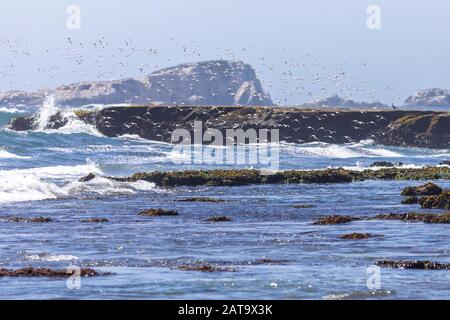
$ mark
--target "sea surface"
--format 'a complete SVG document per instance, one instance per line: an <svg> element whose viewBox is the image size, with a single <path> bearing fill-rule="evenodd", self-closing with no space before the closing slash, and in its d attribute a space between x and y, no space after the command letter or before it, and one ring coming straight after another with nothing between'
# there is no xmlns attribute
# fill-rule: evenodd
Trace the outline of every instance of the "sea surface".
<svg viewBox="0 0 450 320"><path fill-rule="evenodd" d="M31 132L14 132L4 128L11 118L33 112L40 112L41 129L58 107L46 105L38 109L24 107L0 108L0 268L43 267L63 269L73 265L114 273L110 276L83 278L79 289L68 289L65 279L27 278L0 278L0 299L340 299L450 299L450 271L380 270L380 286L376 289L367 287L371 267L379 259L423 259L450 263L450 226L392 221L360 221L343 225L319 226L311 224L317 217L333 214L369 216L381 213L418 211L420 206L402 205L400 193L403 187L422 183L414 181L368 181L345 184L262 185L227 187L183 187L164 189L144 181L129 183L113 182L101 176L124 176L143 171L225 168L258 168L258 165L181 164L171 144L148 141L135 136L112 138L104 137L93 128L73 118L66 126L58 130L37 129ZM439 150L377 146L368 140L345 145L335 145L322 143L294 144L281 143L277 145L280 156L279 169L313 169L342 167L362 170L377 160L400 162L409 167L436 165L441 161L450 159L450 150ZM214 272L180 271L177 266L202 262L232 268L236 272ZM181 214L175 217L145 218L137 214L147 208L175 209ZM53 218L52 223L13 223L6 220L8 216ZM340 235L354 232L372 233L383 236L361 241L339 240ZM212 197L226 201L218 203L194 203L176 201L190 197ZM205 223L206 218L217 215L227 215L233 221L224 223ZM94 217L107 218L109 223L89 224L80 220ZM88 183L77 180L91 172L98 176ZM307 204L315 207L301 209L293 207L297 204ZM262 259L279 260L271 264L258 263ZM441 186L450 188L450 181L438 181ZM259 146L248 146L249 152Z"/></svg>

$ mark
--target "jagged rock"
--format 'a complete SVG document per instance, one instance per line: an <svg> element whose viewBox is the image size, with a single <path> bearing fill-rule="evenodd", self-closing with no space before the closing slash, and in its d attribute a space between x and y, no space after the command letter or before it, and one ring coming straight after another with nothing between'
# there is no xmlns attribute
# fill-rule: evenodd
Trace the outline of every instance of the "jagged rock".
<svg viewBox="0 0 450 320"><path fill-rule="evenodd" d="M450 263L441 263L429 261L417 261L419 260L411 261L404 261L383 260L376 262L377 266L389 268L406 269L430 270L450 270Z"/></svg>
<svg viewBox="0 0 450 320"><path fill-rule="evenodd" d="M149 216L153 217L158 216L177 216L178 214L178 212L174 210L155 209L148 209L139 213L140 216Z"/></svg>
<svg viewBox="0 0 450 320"><path fill-rule="evenodd" d="M302 143L319 141L338 144L372 139L375 143L398 146L438 148L450 148L450 113L441 113L421 111L344 111L328 110L318 111L295 108L261 107L151 106L135 106L133 107L112 107L93 112L81 111L75 112L76 116L81 120L96 127L99 132L106 136L113 137L129 134L134 134L146 139L167 142L172 142L172 133L177 129L185 129L193 136L195 121L201 122L203 130L210 129L216 129L221 132L226 144L226 130L231 128L252 129L259 130L275 129L279 130L279 139L291 143ZM30 130L34 128L34 118L28 119L20 118L12 121L9 127L14 130ZM57 123L56 115L50 128L57 128L66 121L63 115L59 115L62 119ZM206 143L201 140L197 143Z"/></svg>
<svg viewBox="0 0 450 320"><path fill-rule="evenodd" d="M403 164L402 162L392 163L394 162L384 161L375 161L369 166L372 167L391 167L402 166Z"/></svg>
<svg viewBox="0 0 450 320"><path fill-rule="evenodd" d="M431 89L427 89L419 91L414 95L407 98L405 101L406 104L411 106L446 107L450 106L450 91L446 89L433 88Z"/></svg>
<svg viewBox="0 0 450 320"><path fill-rule="evenodd" d="M93 173L91 173L86 176L79 179L79 182L88 182L96 178L96 175Z"/></svg>
<svg viewBox="0 0 450 320"><path fill-rule="evenodd" d="M42 105L47 96L53 96L57 105L75 107L90 104L146 104L209 105L258 105L262 106L273 105L271 98L264 90L254 70L250 65L237 61L214 60L202 62L183 64L153 72L142 79L126 79L111 81L105 81L85 82L63 85L52 90L42 90L33 93L29 93L17 91L0 93L0 105L15 105L19 104L34 105Z"/></svg>
<svg viewBox="0 0 450 320"><path fill-rule="evenodd" d="M440 164L441 165L446 165L450 166L450 160L443 160L445 161L441 161Z"/></svg>
<svg viewBox="0 0 450 320"><path fill-rule="evenodd" d="M438 195L442 193L443 189L437 185L433 183L430 182L423 185L418 186L414 187L408 187L404 189L403 190L401 194L403 196L419 196L434 195Z"/></svg>

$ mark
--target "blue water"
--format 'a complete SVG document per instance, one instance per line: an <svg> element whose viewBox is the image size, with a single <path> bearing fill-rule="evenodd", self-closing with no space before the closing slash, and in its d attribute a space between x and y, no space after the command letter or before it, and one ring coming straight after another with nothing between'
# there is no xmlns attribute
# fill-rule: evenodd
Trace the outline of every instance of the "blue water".
<svg viewBox="0 0 450 320"><path fill-rule="evenodd" d="M85 125L72 122L68 127L55 131L17 133L4 129L0 130L0 268L17 268L29 266L63 269L73 264L116 273L111 276L82 279L80 290L68 290L65 279L0 278L0 299L100 298L175 299L243 299L247 298L280 299L450 299L450 275L449 271L381 270L381 288L377 290L367 289L367 268L380 259L425 259L450 263L450 226L392 221L361 221L338 226L317 226L310 224L320 216L334 214L369 216L379 213L421 211L418 206L401 205L400 190L406 186L420 184L412 181L369 181L346 184L317 185L313 184L160 189L147 182L126 183L112 182L99 176L124 176L140 171L198 169L235 166L188 164L174 164L173 145L142 140L136 137L106 138ZM445 159L450 159L450 150L407 149L372 145L369 141L341 146L317 143L302 145L280 143L280 169L343 167L362 169L377 160L403 162L405 166L435 165ZM201 261L235 268L237 272L209 273L178 271L176 266ZM146 208L176 209L180 214L176 217L146 218L136 214ZM50 217L55 221L47 224L13 223L1 219L7 216ZM339 240L339 235L353 232L367 232L384 236L360 241ZM175 200L196 196L214 197L228 201L221 203L188 203ZM205 223L204 219L214 215L227 215L233 220L227 223ZM93 217L106 217L110 223L86 224L79 220ZM18 114L0 111L0 128ZM288 261L280 264L260 265L254 262L262 258ZM82 184L77 180L92 171L100 177ZM297 209L292 206L299 203L315 205L308 209ZM440 185L450 188L450 181L439 181Z"/></svg>

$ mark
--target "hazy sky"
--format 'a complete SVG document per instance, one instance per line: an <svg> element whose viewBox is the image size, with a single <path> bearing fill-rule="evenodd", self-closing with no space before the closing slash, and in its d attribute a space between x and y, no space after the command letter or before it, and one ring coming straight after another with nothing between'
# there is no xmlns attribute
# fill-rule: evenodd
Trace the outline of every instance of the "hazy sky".
<svg viewBox="0 0 450 320"><path fill-rule="evenodd" d="M434 87L450 88L450 45L448 38L450 27L450 2L443 0L380 0L376 1L358 0L214 0L121 0L46 0L34 1L16 0L12 1L0 0L0 90L22 89L29 90L83 80L107 80L125 77L138 77L158 68L186 62L222 58L242 60L252 64L275 101L281 104L296 104L337 93L345 97L369 101L375 99L388 103L400 103L409 95L420 89ZM69 30L66 23L69 16L66 9L70 5L78 5L81 10L81 30ZM369 15L366 11L369 5L377 5L381 10L381 30L369 30L366 24Z"/></svg>

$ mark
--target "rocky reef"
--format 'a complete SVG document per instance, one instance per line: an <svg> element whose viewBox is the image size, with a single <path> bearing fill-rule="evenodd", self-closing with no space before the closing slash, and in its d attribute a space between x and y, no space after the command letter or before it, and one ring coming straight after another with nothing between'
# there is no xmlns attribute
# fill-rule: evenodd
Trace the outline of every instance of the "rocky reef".
<svg viewBox="0 0 450 320"><path fill-rule="evenodd" d="M283 171L268 175L256 170L249 169L209 170L166 171L144 172L135 174L129 177L106 177L113 180L124 182L133 182L141 180L154 183L158 186L165 187L190 186L234 186L256 184L301 183L348 183L356 181L373 180L417 180L450 179L450 167L441 167L408 168L385 168L377 170L366 169L362 171L342 169L342 168L333 169L311 170L295 170Z"/></svg>
<svg viewBox="0 0 450 320"><path fill-rule="evenodd" d="M249 65L239 61L214 60L202 62L183 64L153 72L142 79L124 79L112 81L106 81L84 82L64 85L51 90L42 90L31 93L15 91L0 93L0 105L17 105L21 104L38 106L43 104L46 97L53 96L57 105L76 107L89 104L135 104L222 105L273 105L271 98L264 90L253 68Z"/></svg>
<svg viewBox="0 0 450 320"><path fill-rule="evenodd" d="M188 106L154 106L112 107L90 112L82 110L75 112L77 117L83 121L96 127L99 132L106 136L113 137L129 134L137 135L143 138L157 141L172 142L172 133L177 129L184 129L193 134L196 122L201 122L203 133L208 129L218 129L225 138L227 129L279 129L279 140L294 143L323 142L340 144L370 139L379 144L410 147L443 148L450 148L450 112L440 112L387 110L348 110L326 109L321 110L277 107ZM20 131L32 130L38 127L36 115L14 119L9 126L12 130ZM58 129L67 124L66 116L61 112L52 116L46 125L46 129Z"/></svg>
<svg viewBox="0 0 450 320"><path fill-rule="evenodd" d="M59 278L66 278L70 276L73 272L71 273L65 270L56 270L44 268L40 268L26 267L27 268L15 269L3 269L5 268L0 269L0 277L36 277ZM108 275L112 275L112 273L105 273L99 272L93 269L87 268L80 268L80 277L91 277Z"/></svg>

